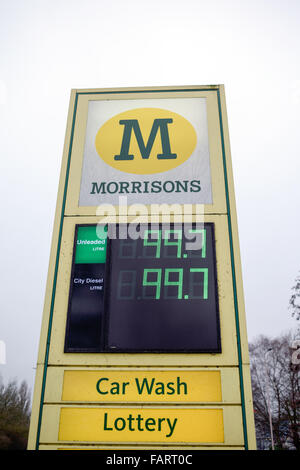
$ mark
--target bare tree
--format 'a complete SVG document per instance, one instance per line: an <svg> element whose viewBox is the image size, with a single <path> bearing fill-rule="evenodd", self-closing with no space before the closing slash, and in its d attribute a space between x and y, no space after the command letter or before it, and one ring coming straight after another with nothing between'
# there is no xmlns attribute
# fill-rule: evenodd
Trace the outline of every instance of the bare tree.
<svg viewBox="0 0 300 470"><path fill-rule="evenodd" d="M30 415L30 392L27 384L24 380L19 386L16 380L10 380L6 386L0 376L0 449L13 449L18 450L25 449L26 447Z"/></svg>
<svg viewBox="0 0 300 470"><path fill-rule="evenodd" d="M294 338L294 334L290 333L274 339L271 339L265 336L260 336L253 342L249 346L251 365L251 372L257 442L260 448L271 447L273 438L274 446L279 449L288 448L300 449L300 388L299 369L292 364L292 352L291 348Z"/></svg>

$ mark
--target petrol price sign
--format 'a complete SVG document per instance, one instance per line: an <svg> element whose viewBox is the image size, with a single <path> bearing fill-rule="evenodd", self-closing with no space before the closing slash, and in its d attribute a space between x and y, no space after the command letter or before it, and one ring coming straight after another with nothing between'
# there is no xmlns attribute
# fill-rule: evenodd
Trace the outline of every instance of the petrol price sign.
<svg viewBox="0 0 300 470"><path fill-rule="evenodd" d="M73 262L65 352L92 351L137 351L141 352L154 351L175 351L221 352L220 339L216 267L213 223L194 225L190 224L178 225L141 225L134 239L130 237L127 229L127 238L118 236L119 232L124 234L124 229L119 227L115 237L110 238L110 228L106 226L77 226L74 247Z"/></svg>
<svg viewBox="0 0 300 470"><path fill-rule="evenodd" d="M200 228L194 228L188 224L183 227L174 226L166 228L162 225L153 229L143 226L140 233L141 237L136 240L111 240L110 282L115 286L115 295L110 288L108 296L108 309L109 313L107 339L109 349L115 349L147 351L179 351L220 352L220 344L214 238L213 224L206 224ZM192 234L196 243L190 243ZM198 250L194 248L198 241Z"/></svg>
<svg viewBox="0 0 300 470"><path fill-rule="evenodd" d="M203 449L255 449L255 437L248 348L233 180L224 89L224 85L72 90L62 163L36 372L28 449L115 449L160 449L164 450Z"/></svg>

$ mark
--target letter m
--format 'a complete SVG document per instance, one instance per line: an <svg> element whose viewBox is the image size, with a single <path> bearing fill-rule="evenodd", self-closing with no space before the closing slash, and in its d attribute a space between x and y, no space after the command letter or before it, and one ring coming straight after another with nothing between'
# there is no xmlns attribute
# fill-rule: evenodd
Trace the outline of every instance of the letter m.
<svg viewBox="0 0 300 470"><path fill-rule="evenodd" d="M143 139L138 120L134 119L129 120L120 120L119 124L124 126L123 136L120 153L121 154L113 156L115 160L134 160L134 155L129 153L132 130L134 132L142 158L145 159L149 159L150 154L159 128L160 130L161 141L162 149L162 153L157 155L158 159L177 159L177 154L171 153L168 125L172 123L174 119L155 119L152 126L146 146Z"/></svg>

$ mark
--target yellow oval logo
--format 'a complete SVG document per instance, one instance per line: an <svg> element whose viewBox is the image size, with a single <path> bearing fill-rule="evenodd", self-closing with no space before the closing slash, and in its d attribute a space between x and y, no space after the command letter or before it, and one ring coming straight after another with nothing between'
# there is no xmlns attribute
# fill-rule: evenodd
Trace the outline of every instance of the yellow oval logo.
<svg viewBox="0 0 300 470"><path fill-rule="evenodd" d="M107 164L116 169L127 173L142 174L150 174L168 171L184 163L191 155L196 147L197 139L196 131L190 122L180 115L171 111L157 108L139 108L123 112L108 120L99 130L96 136L95 145L98 154Z"/></svg>

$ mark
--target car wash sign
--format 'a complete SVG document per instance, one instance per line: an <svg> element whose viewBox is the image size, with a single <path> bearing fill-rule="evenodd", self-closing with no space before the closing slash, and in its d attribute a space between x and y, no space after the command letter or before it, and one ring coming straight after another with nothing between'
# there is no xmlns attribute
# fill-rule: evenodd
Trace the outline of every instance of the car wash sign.
<svg viewBox="0 0 300 470"><path fill-rule="evenodd" d="M255 439L248 350L235 205L224 90L222 85L216 86L117 89L113 90L72 90L54 227L36 376L29 440L30 449L220 449L255 449Z"/></svg>

